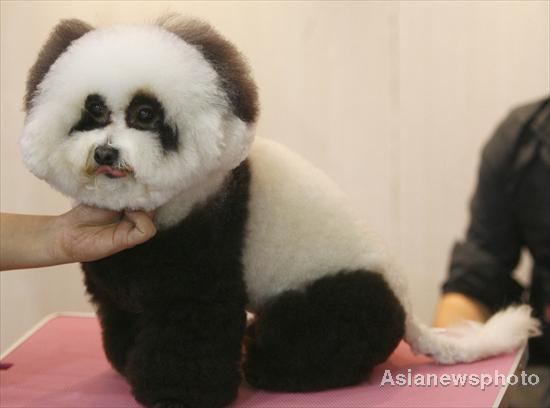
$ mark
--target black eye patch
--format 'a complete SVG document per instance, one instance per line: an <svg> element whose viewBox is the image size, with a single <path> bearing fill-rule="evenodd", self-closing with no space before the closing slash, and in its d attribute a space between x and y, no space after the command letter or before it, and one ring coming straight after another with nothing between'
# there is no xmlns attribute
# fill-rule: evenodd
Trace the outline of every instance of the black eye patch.
<svg viewBox="0 0 550 408"><path fill-rule="evenodd" d="M97 94L92 94L87 96L82 110L80 119L71 129L69 133L76 131L86 131L105 127L106 126L111 123L110 116L110 112L103 97Z"/></svg>
<svg viewBox="0 0 550 408"><path fill-rule="evenodd" d="M166 123L164 110L160 102L155 97L143 93L139 93L134 96L127 109L125 118L127 126L135 129L154 132L159 136L160 143L165 151L172 151L177 150L179 142L178 137L178 131L177 127L173 128Z"/></svg>

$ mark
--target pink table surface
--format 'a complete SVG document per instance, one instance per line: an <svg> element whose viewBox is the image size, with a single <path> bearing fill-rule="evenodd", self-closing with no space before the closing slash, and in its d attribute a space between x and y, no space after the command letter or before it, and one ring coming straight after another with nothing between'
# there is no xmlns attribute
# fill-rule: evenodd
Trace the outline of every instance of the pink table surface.
<svg viewBox="0 0 550 408"><path fill-rule="evenodd" d="M141 407L130 394L130 389L125 380L112 369L103 354L98 323L94 317L57 316L48 321L4 358L1 362L14 364L8 369L0 370L0 407L5 408L23 407L28 408L114 408ZM256 407L261 408L279 408L336 407L341 408L376 407L491 407L502 391L502 386L490 386L482 391L480 387L466 386L429 387L415 386L380 386L385 369L390 369L393 376L411 369L413 374L475 374L500 372L508 375L517 363L516 353L474 363L446 366L436 364L426 357L413 355L406 343L401 343L386 363L376 367L369 380L358 386L330 391L304 394L271 393L255 390L246 385L241 386L238 399L230 408Z"/></svg>

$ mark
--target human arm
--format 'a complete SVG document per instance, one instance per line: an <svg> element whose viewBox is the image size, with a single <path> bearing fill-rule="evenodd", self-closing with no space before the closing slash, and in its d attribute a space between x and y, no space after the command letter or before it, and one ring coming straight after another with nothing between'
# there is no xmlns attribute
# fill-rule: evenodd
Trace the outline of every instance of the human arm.
<svg viewBox="0 0 550 408"><path fill-rule="evenodd" d="M29 268L76 262L84 262L99 259L139 244L151 238L157 232L150 215L139 211L127 211L123 213L81 205L59 216L46 216L15 214L0 214L0 270Z"/></svg>
<svg viewBox="0 0 550 408"><path fill-rule="evenodd" d="M514 207L510 186L520 138L528 120L527 108L521 108L512 112L500 126L484 148L475 191L470 208L470 222L465 241L456 244L452 251L448 277L443 286L443 295L437 308L435 324L439 326L445 326L463 319L485 321L491 313L513 302L519 302L524 289L511 276L519 260L519 255L523 242Z"/></svg>

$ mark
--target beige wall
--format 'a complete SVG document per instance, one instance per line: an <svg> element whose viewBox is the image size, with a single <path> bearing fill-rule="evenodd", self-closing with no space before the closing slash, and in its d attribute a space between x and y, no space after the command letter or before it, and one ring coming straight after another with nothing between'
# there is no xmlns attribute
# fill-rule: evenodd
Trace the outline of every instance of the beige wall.
<svg viewBox="0 0 550 408"><path fill-rule="evenodd" d="M414 305L423 319L430 320L453 240L461 236L466 222L466 205L473 187L480 146L510 106L549 94L549 2L389 2L209 2L21 2L1 2L1 211L56 214L69 208L69 201L29 174L21 164L17 143L23 120L21 105L26 73L52 26L62 17L76 17L101 25L117 22L152 20L165 11L177 11L206 19L237 44L249 59L261 90L262 113L257 134L283 142L325 170L349 194L373 225L394 247L409 281ZM1 274L1 348L5 348L47 312L67 310L88 310L77 265Z"/></svg>

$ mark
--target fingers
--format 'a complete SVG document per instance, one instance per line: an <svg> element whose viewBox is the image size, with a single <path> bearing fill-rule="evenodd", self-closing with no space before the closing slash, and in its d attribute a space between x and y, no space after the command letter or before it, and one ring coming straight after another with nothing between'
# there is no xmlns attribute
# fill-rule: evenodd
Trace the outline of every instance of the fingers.
<svg viewBox="0 0 550 408"><path fill-rule="evenodd" d="M126 219L132 223L133 227L128 232L126 241L129 248L130 247L137 245L146 241L155 235L157 230L152 220L153 212L146 213L141 211L129 211L125 213Z"/></svg>

